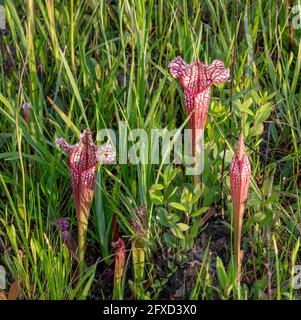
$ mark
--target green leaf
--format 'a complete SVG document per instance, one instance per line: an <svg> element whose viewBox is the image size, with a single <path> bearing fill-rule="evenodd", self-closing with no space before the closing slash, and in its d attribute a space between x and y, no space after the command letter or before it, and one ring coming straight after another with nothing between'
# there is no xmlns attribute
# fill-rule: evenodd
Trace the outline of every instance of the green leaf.
<svg viewBox="0 0 301 320"><path fill-rule="evenodd" d="M154 190L150 190L150 192L149 190L150 198L153 204L160 205L162 205L164 203L164 199L162 193L160 191Z"/></svg>
<svg viewBox="0 0 301 320"><path fill-rule="evenodd" d="M272 110L272 106L271 103L266 103L266 104L260 107L256 113L255 118L255 124L259 124L262 123L267 120L270 116Z"/></svg>
<svg viewBox="0 0 301 320"><path fill-rule="evenodd" d="M164 185L160 184L153 184L150 189L152 190L156 190L159 191L164 189Z"/></svg>
<svg viewBox="0 0 301 320"><path fill-rule="evenodd" d="M177 223L177 227L182 231L187 231L189 229L189 225L182 223Z"/></svg>
<svg viewBox="0 0 301 320"><path fill-rule="evenodd" d="M62 110L58 107L54 101L52 101L48 96L47 98L49 102L52 106L55 109L62 119L66 124L78 137L80 136L80 132L76 126Z"/></svg>
<svg viewBox="0 0 301 320"><path fill-rule="evenodd" d="M176 239L173 235L167 232L165 232L163 236L164 240L165 241L167 246L173 248L175 248L177 246Z"/></svg>
<svg viewBox="0 0 301 320"><path fill-rule="evenodd" d="M198 220L196 220L191 227L189 233L189 238L194 239L198 234L199 229L200 225L200 221Z"/></svg>
<svg viewBox="0 0 301 320"><path fill-rule="evenodd" d="M252 105L253 101L251 98L248 98L243 104L239 101L241 100L236 100L235 103L237 106L239 111L242 112L246 113L252 116L253 117L254 117L254 113L250 110L250 106Z"/></svg>
<svg viewBox="0 0 301 320"><path fill-rule="evenodd" d="M109 249L108 245L109 241L107 231L106 219L108 214L110 214L111 213L107 211L109 210L104 210L103 198L102 181L102 174L101 170L99 170L96 177L95 196L96 218L98 235L101 243L102 254L104 258L108 256L109 254Z"/></svg>
<svg viewBox="0 0 301 320"><path fill-rule="evenodd" d="M219 257L217 255L216 264L217 274L218 280L223 289L226 290L228 289L228 277L225 269L223 265L223 263Z"/></svg>
<svg viewBox="0 0 301 320"><path fill-rule="evenodd" d="M263 133L263 129L264 129L263 123L258 123L260 124L254 124L249 131L249 135L252 136L257 136L262 134Z"/></svg>
<svg viewBox="0 0 301 320"><path fill-rule="evenodd" d="M170 229L173 235L178 238L184 240L185 238L183 234L180 229L176 228L172 228Z"/></svg>
<svg viewBox="0 0 301 320"><path fill-rule="evenodd" d="M202 208L197 210L190 215L192 217L196 217L202 214L203 213L207 212L209 209L209 207L204 207Z"/></svg>
<svg viewBox="0 0 301 320"><path fill-rule="evenodd" d="M177 173L178 169L176 168L174 168L170 165L168 165L165 170L162 176L164 181L164 183L167 187L175 177Z"/></svg>
<svg viewBox="0 0 301 320"><path fill-rule="evenodd" d="M170 186L167 186L165 190L165 194L167 199L171 199L171 201L173 197L176 197L176 192L178 191L178 187L174 187L173 185L168 185Z"/></svg>
<svg viewBox="0 0 301 320"><path fill-rule="evenodd" d="M255 222L259 222L264 219L265 216L262 211L261 211L257 212L257 213L253 215L254 219Z"/></svg>
<svg viewBox="0 0 301 320"><path fill-rule="evenodd" d="M188 211L186 207L180 203L174 202L170 202L168 205L171 207L181 211L185 211L184 212Z"/></svg>
<svg viewBox="0 0 301 320"><path fill-rule="evenodd" d="M81 285L87 280L86 284L81 293L80 294L79 300L86 300L88 296L90 290L94 280L95 276L96 269L97 263L96 264L89 268L89 269L80 280L79 284L81 284ZM81 288L81 287L82 286L78 287Z"/></svg>
<svg viewBox="0 0 301 320"><path fill-rule="evenodd" d="M157 211L157 216L156 216L158 223L164 227L174 227L176 222L179 221L180 217L175 214L170 214L163 208L159 208Z"/></svg>
<svg viewBox="0 0 301 320"><path fill-rule="evenodd" d="M271 196L266 199L264 203L266 206L272 203L277 203L279 200L280 195L280 191L275 191L273 192L272 192Z"/></svg>
<svg viewBox="0 0 301 320"><path fill-rule="evenodd" d="M197 203L201 196L202 192L202 191L199 184L195 187L194 192L194 193L192 197L192 202L191 200L192 204L193 204Z"/></svg>
<svg viewBox="0 0 301 320"><path fill-rule="evenodd" d="M87 119L85 110L83 102L81 98L79 89L76 83L76 81L74 77L63 52L60 49L61 59L64 65L66 72L73 90L73 92L75 96L82 113L83 117L85 121L86 127L89 128L89 123Z"/></svg>
<svg viewBox="0 0 301 320"><path fill-rule="evenodd" d="M273 211L269 210L266 210L264 218L260 221L260 224L262 228L266 227L266 226L271 224L273 219Z"/></svg>

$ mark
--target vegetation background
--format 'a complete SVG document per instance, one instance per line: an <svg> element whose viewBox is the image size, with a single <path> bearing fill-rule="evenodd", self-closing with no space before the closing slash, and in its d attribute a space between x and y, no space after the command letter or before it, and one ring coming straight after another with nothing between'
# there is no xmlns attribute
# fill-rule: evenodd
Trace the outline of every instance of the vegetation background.
<svg viewBox="0 0 301 320"><path fill-rule="evenodd" d="M1 298L44 299L73 299L77 298L104 299L116 298L125 299L189 298L194 299L298 299L301 291L296 289L293 266L301 264L300 250L301 126L301 98L300 87L301 37L300 1L285 0L223 1L134 0L112 1L92 0L32 1L4 0L7 28L0 33L0 262L6 269L8 286L0 292ZM183 166L117 164L98 168L96 190L90 217L85 276L77 280L75 260L61 240L59 232L50 222L63 217L68 218L75 235L76 223L67 158L54 143L61 136L75 144L82 129L90 128L94 134L103 127L118 130L118 121L125 121L128 128L142 128L149 132L154 128L183 128L187 122L181 85L169 74L168 65L178 54L190 62L198 58L207 63L219 58L231 70L231 78L226 84L213 88L205 139L205 166L203 190L192 188L192 178L184 175ZM235 286L231 245L231 200L229 194L229 164L241 129L243 130L252 167L251 185L244 219L242 247L244 252L241 288ZM127 262L121 285L114 289L114 252L111 246L114 213L126 246ZM130 223L135 217L135 208L146 204L148 235L142 245L144 254L132 255L136 235ZM26 102L31 104L28 126L24 119L22 106ZM137 256L142 259L142 270L137 270ZM48 96L55 102L55 108L47 101ZM128 142L122 138L117 143L124 145Z"/></svg>

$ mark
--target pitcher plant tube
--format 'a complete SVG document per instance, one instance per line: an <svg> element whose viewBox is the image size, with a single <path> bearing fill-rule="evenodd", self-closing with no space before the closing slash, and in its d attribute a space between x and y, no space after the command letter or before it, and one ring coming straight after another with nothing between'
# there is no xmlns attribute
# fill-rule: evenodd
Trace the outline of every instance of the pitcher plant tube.
<svg viewBox="0 0 301 320"><path fill-rule="evenodd" d="M203 173L204 167L204 130L206 123L210 98L210 89L212 85L224 82L229 78L230 70L225 68L223 62L215 59L209 66L198 60L188 64L179 56L173 59L169 65L170 72L174 78L179 78L184 90L186 115L189 117L189 125L192 132L192 155L197 160L199 156L201 160L194 163L195 166L199 162L200 168L199 172ZM198 184L198 178L194 175L194 184Z"/></svg>
<svg viewBox="0 0 301 320"><path fill-rule="evenodd" d="M69 166L71 174L71 182L77 218L78 228L78 249L79 271L80 275L82 274L84 265L84 256L89 214L94 193L96 178L96 167L98 163L109 164L115 162L115 149L108 143L101 146L96 146L93 142L91 133L89 130L85 130L80 136L80 140L77 144L73 145L68 144L63 138L59 138L56 142L69 156Z"/></svg>
<svg viewBox="0 0 301 320"><path fill-rule="evenodd" d="M23 112L23 114L26 125L28 125L29 121L29 114L31 107L30 103L27 102L23 104L21 108L22 108Z"/></svg>
<svg viewBox="0 0 301 320"><path fill-rule="evenodd" d="M249 160L245 151L245 147L243 134L241 132L237 145L236 151L232 159L230 167L230 188L233 206L233 215L234 237L234 251L236 267L238 274L238 282L240 278L240 274L242 254L240 248L241 236L244 211L248 193L250 176L251 174L251 168Z"/></svg>
<svg viewBox="0 0 301 320"><path fill-rule="evenodd" d="M118 237L118 241L114 242L110 245L115 249L115 258L114 279L114 284L113 299L122 299L122 280L125 266L126 258L126 254L125 245L122 239Z"/></svg>

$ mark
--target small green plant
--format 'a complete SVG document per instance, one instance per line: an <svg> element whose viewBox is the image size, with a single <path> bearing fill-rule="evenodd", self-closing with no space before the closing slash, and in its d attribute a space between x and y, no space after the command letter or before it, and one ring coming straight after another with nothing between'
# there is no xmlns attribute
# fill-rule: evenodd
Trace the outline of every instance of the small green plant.
<svg viewBox="0 0 301 320"><path fill-rule="evenodd" d="M194 240L198 234L202 220L201 215L206 212L209 208L198 208L198 205L202 192L199 184L194 187L189 184L177 186L176 176L180 169L167 165L161 176L162 183L152 185L149 191L151 202L155 205L156 219L157 223L165 230L163 237L167 246L174 248L176 247L178 242L180 242L181 248L186 251L192 248ZM180 202L176 201L180 198Z"/></svg>

